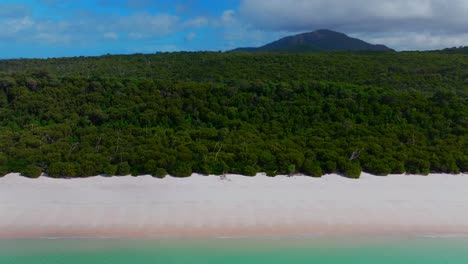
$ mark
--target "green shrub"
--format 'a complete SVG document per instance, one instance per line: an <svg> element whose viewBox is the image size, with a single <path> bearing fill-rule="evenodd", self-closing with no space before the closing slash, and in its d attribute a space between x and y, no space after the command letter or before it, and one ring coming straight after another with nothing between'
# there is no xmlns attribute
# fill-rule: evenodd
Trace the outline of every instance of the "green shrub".
<svg viewBox="0 0 468 264"><path fill-rule="evenodd" d="M121 176L125 176L131 174L131 168L128 162L122 162L117 165L117 175Z"/></svg>
<svg viewBox="0 0 468 264"><path fill-rule="evenodd" d="M144 166L144 173L146 174L155 175L158 168L157 162L155 160L151 159L152 160L147 161Z"/></svg>
<svg viewBox="0 0 468 264"><path fill-rule="evenodd" d="M160 179L165 178L168 174L168 172L163 168L157 168L155 174L154 173L153 177L160 178Z"/></svg>
<svg viewBox="0 0 468 264"><path fill-rule="evenodd" d="M8 167L10 173L11 172L22 172L20 171L31 163L24 159L13 160L12 159L8 160L8 164L4 166Z"/></svg>
<svg viewBox="0 0 468 264"><path fill-rule="evenodd" d="M96 176L97 175L102 172L97 168L97 167L95 162L88 160L84 160L80 162L80 169L79 176L84 177Z"/></svg>
<svg viewBox="0 0 468 264"><path fill-rule="evenodd" d="M421 173L419 174L424 175L429 175L430 171L429 167L425 167L421 169Z"/></svg>
<svg viewBox="0 0 468 264"><path fill-rule="evenodd" d="M131 174L131 176L136 177L140 176L141 174L137 167L132 167L131 170L130 176Z"/></svg>
<svg viewBox="0 0 468 264"><path fill-rule="evenodd" d="M172 176L177 177L190 177L192 174L192 167L185 163L179 162L180 163L176 165L175 168L169 170L169 172Z"/></svg>
<svg viewBox="0 0 468 264"><path fill-rule="evenodd" d="M6 166L8 160L6 155L5 154L0 152L0 166Z"/></svg>
<svg viewBox="0 0 468 264"><path fill-rule="evenodd" d="M5 166L0 166L0 177L2 177L9 173L8 168Z"/></svg>
<svg viewBox="0 0 468 264"><path fill-rule="evenodd" d="M114 165L109 164L104 167L104 174L107 176L115 176L117 173L118 167L115 165Z"/></svg>
<svg viewBox="0 0 468 264"><path fill-rule="evenodd" d="M365 171L372 174L379 176L385 176L391 173L392 171L387 161L382 159L373 159L365 164Z"/></svg>
<svg viewBox="0 0 468 264"><path fill-rule="evenodd" d="M74 177L78 176L78 174L79 168L77 164L68 162L58 162L50 164L47 168L46 172L49 176L54 178L67 177Z"/></svg>
<svg viewBox="0 0 468 264"><path fill-rule="evenodd" d="M388 162L389 167L390 167L392 175L393 174L403 174L405 173L405 169L404 162L399 161L395 159L389 159Z"/></svg>
<svg viewBox="0 0 468 264"><path fill-rule="evenodd" d="M354 179L356 179L360 178L361 172L361 168L359 164L360 163L353 162L349 162L345 164L345 167L343 173L346 177Z"/></svg>
<svg viewBox="0 0 468 264"><path fill-rule="evenodd" d="M305 161L303 165L303 172L307 175L314 177L319 177L323 176L323 172L319 162L315 160L309 159Z"/></svg>
<svg viewBox="0 0 468 264"><path fill-rule="evenodd" d="M468 171L468 157L467 155L463 155L457 159L457 165L462 173L467 173Z"/></svg>
<svg viewBox="0 0 468 264"><path fill-rule="evenodd" d="M325 172L329 174L337 172L337 165L335 161L328 160L330 161L326 161L323 167Z"/></svg>
<svg viewBox="0 0 468 264"><path fill-rule="evenodd" d="M406 173L411 174L420 174L425 175L429 174L430 170L430 162L420 158L416 158L412 157L407 160L405 167L406 167Z"/></svg>
<svg viewBox="0 0 468 264"><path fill-rule="evenodd" d="M248 165L249 166L245 166L242 170L242 175L247 176L256 176L256 175L258 172L255 167Z"/></svg>
<svg viewBox="0 0 468 264"><path fill-rule="evenodd" d="M210 169L210 173L208 174L221 175L225 173L225 172L229 171L229 167L224 161L220 161L218 160L217 162L216 160Z"/></svg>
<svg viewBox="0 0 468 264"><path fill-rule="evenodd" d="M41 168L35 165L28 165L20 171L22 176L24 176L30 178L37 178L41 176L42 172Z"/></svg>
<svg viewBox="0 0 468 264"><path fill-rule="evenodd" d="M450 173L455 174L459 174L461 172L459 167L457 165L455 161L448 163L447 168L447 172Z"/></svg>

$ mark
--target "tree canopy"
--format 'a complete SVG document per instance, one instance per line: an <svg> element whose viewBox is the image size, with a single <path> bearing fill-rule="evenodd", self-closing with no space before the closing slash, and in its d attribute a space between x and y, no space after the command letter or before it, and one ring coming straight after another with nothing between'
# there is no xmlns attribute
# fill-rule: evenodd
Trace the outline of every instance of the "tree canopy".
<svg viewBox="0 0 468 264"><path fill-rule="evenodd" d="M468 103L468 55L415 52L391 53L368 52L352 53L345 52L312 54L236 53L174 53L44 59L0 60L0 174L19 172L28 177L38 177L43 171L52 177L82 177L100 174L115 175L131 175L150 174L160 178L168 174L180 177L188 176L195 172L205 174L237 173L247 175L265 172L269 175L300 173L318 177L326 173L341 173L350 177L359 177L361 170L379 175L404 172L422 174L433 172L459 173L468 171Z"/></svg>

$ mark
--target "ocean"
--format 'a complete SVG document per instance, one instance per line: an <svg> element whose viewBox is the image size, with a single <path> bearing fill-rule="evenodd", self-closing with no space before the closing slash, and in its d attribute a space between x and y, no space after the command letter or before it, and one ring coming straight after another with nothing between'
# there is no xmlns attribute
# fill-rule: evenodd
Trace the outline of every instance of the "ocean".
<svg viewBox="0 0 468 264"><path fill-rule="evenodd" d="M453 263L459 264L468 263L468 238L451 236L443 237L434 237L428 236L413 238L342 238L302 237L264 238L223 238L199 240L128 240L106 239L48 239L26 240L0 240L0 264L7 264L98 264L137 264L141 263L182 264L229 264L233 263L254 264L266 263L271 264L317 263L324 264L365 264L369 263L392 264L448 264Z"/></svg>

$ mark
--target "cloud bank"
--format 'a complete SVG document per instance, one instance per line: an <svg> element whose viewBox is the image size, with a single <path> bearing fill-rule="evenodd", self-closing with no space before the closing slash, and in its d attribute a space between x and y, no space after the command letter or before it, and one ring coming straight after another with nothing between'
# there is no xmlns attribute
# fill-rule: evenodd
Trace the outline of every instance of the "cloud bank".
<svg viewBox="0 0 468 264"><path fill-rule="evenodd" d="M107 16L103 19L102 15L89 13L85 13L71 18L58 20L56 19L31 16L22 12L17 14L9 13L10 16L0 17L0 41L10 42L14 41L28 43L34 43L40 45L52 45L56 44L65 45L90 45L94 43L118 41L144 41L149 40L162 39L168 35L181 31L197 28L204 26L208 23L207 19L199 17L185 20L178 16L169 14L152 14L144 12L139 12L124 16L112 15Z"/></svg>
<svg viewBox="0 0 468 264"><path fill-rule="evenodd" d="M262 0L241 0L239 11L241 18L254 28L272 31L284 30L289 31L309 31L324 28L340 31L356 36L360 36L371 40L390 41L383 44L396 44L399 48L416 49L438 48L456 44L463 44L466 39L463 35L460 39L454 40L457 35L468 34L468 0L453 0L449 1L437 0L383 0L379 1L365 0L271 0L267 2ZM408 33L416 34L408 39ZM409 40L407 44L402 43L405 39ZM426 48L421 44L429 44Z"/></svg>

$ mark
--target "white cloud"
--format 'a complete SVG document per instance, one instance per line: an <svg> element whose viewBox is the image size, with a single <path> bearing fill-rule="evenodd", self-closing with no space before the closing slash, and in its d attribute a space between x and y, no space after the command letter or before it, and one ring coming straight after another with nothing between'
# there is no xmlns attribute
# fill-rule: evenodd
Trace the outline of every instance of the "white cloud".
<svg viewBox="0 0 468 264"><path fill-rule="evenodd" d="M463 37L457 38L456 36L468 33L468 0L453 0L449 1L441 0L382 0L378 1L372 0L271 0L267 2L263 0L241 0L238 19L254 28L273 31L310 31L325 28L363 36L369 38L376 34L382 34L388 36L374 39L385 44L391 45L393 43L397 44L397 48L417 48L421 47L418 43L426 42L429 47L447 46L452 43L458 43L468 45ZM408 44L404 44L405 39L409 40ZM408 33L414 34L408 38Z"/></svg>
<svg viewBox="0 0 468 264"><path fill-rule="evenodd" d="M138 39L136 40L140 39L151 38L151 35L147 34L140 33L130 32L132 33L128 33L127 36L131 39Z"/></svg>
<svg viewBox="0 0 468 264"><path fill-rule="evenodd" d="M114 32L105 32L103 35L103 36L105 39L116 40L118 39L118 34Z"/></svg>
<svg viewBox="0 0 468 264"><path fill-rule="evenodd" d="M170 52L179 51L178 47L175 45L166 45L163 44L159 45L146 45L138 47L134 47L127 49L127 52L134 53L147 53L166 52Z"/></svg>
<svg viewBox="0 0 468 264"><path fill-rule="evenodd" d="M236 23L237 21L235 17L236 13L234 10L227 10L222 13L221 17L220 21L221 19L222 24L226 25L230 25Z"/></svg>
<svg viewBox="0 0 468 264"><path fill-rule="evenodd" d="M197 18L190 19L185 22L184 21L184 26L187 27L191 28L194 27L203 27L208 25L209 23L209 19L205 17L195 17Z"/></svg>
<svg viewBox="0 0 468 264"><path fill-rule="evenodd" d="M57 34L49 32L40 32L33 36L33 39L41 43L55 44L58 43L66 43L68 44L72 42L73 38L73 36L69 34Z"/></svg>
<svg viewBox="0 0 468 264"><path fill-rule="evenodd" d="M468 45L468 33L460 34L443 34L439 35L426 32L410 32L412 33L404 32L397 32L379 36L357 34L353 36L365 39L370 42L375 43L384 43L391 47L397 47L401 50L432 50L453 47L465 46Z"/></svg>
<svg viewBox="0 0 468 264"><path fill-rule="evenodd" d="M468 2L463 0L452 0L449 5L446 1L438 0L383 0L379 1L369 0L270 0L267 5L264 0L242 0L240 7L241 15L256 26L271 29L304 30L333 25L333 27L355 29L367 28L376 31L382 30L381 26L392 26L392 23L396 27L404 25L419 27L438 24L443 27L449 24L463 26L468 22Z"/></svg>
<svg viewBox="0 0 468 264"><path fill-rule="evenodd" d="M222 12L219 18L217 18L214 24L221 29L222 33L220 37L224 40L224 45L219 49L228 50L240 47L251 47L260 46L277 39L289 33L281 31L272 32L252 27L248 24L241 20L237 12L233 10L226 10Z"/></svg>
<svg viewBox="0 0 468 264"><path fill-rule="evenodd" d="M131 35L148 36L148 37L165 35L171 33L177 29L179 22L179 17L171 15L165 14L161 14L153 15L145 13L140 14L134 14L130 16L119 19L117 23L113 24L109 24L111 28L115 28L116 31L123 31L127 32Z"/></svg>
<svg viewBox="0 0 468 264"><path fill-rule="evenodd" d="M11 33L17 33L21 31L27 30L33 27L35 23L30 17L24 17L22 18L7 20L5 24L5 31Z"/></svg>
<svg viewBox="0 0 468 264"><path fill-rule="evenodd" d="M34 19L28 16L24 17L18 18L0 18L0 40L3 40L19 42L24 42L40 44L70 43L73 37L67 29L69 29L69 25L67 23L63 22L43 21Z"/></svg>
<svg viewBox="0 0 468 264"><path fill-rule="evenodd" d="M31 11L29 7L21 4L9 3L0 3L0 17L3 18L17 18L22 17L29 16L31 15Z"/></svg>
<svg viewBox="0 0 468 264"><path fill-rule="evenodd" d="M207 17L200 17L190 18L183 20L178 16L162 13L158 14L140 13L136 12L126 16L107 15L106 17L88 12L76 17L60 20L54 20L42 17L32 17L28 16L18 17L0 17L0 40L11 40L27 42L33 39L39 44L69 44L73 43L83 45L89 45L102 39L115 40L119 39L124 40L151 40L158 39L182 30L188 30L205 26L209 26L210 22ZM55 4L55 0L44 0ZM188 36L192 39L196 36Z"/></svg>
<svg viewBox="0 0 468 264"><path fill-rule="evenodd" d="M29 40L34 39L36 34L35 30L38 26L36 22L32 18L28 17L22 17L20 18L9 18L0 20L0 40L5 40L9 41L11 40L15 41L28 39Z"/></svg>
<svg viewBox="0 0 468 264"><path fill-rule="evenodd" d="M185 40L187 41L191 41L195 39L197 37L196 33L192 32L191 32L185 36Z"/></svg>

